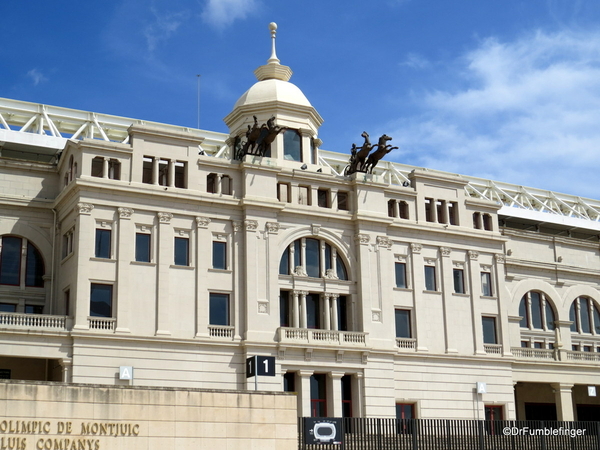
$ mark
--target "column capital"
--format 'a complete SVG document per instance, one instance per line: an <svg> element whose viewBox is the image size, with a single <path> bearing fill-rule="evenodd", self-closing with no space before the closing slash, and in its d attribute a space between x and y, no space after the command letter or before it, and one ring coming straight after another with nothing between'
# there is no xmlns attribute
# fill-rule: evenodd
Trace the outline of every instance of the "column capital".
<svg viewBox="0 0 600 450"><path fill-rule="evenodd" d="M207 217L201 216L197 216L195 219L197 227L200 228L208 228L209 224L211 223L211 219Z"/></svg>
<svg viewBox="0 0 600 450"><path fill-rule="evenodd" d="M171 219L173 218L173 214L171 213L163 212L156 213L159 220L159 223L167 224L170 223Z"/></svg>
<svg viewBox="0 0 600 450"><path fill-rule="evenodd" d="M76 204L78 214L81 214L90 215L92 210L94 209L94 205L89 203L83 203L81 202Z"/></svg>
<svg viewBox="0 0 600 450"><path fill-rule="evenodd" d="M122 219L130 219L134 212L134 210L130 208L123 207L119 207L121 208L118 208L119 217Z"/></svg>

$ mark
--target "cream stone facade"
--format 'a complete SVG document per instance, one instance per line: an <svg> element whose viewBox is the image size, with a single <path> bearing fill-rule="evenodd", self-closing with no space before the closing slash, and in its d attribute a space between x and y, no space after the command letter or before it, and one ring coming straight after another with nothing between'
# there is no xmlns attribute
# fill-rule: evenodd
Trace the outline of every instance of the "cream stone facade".
<svg viewBox="0 0 600 450"><path fill-rule="evenodd" d="M244 390L254 390L254 379L245 377L245 359L255 355L276 357L276 376L258 378L258 390L298 392L298 416L413 417L423 418L588 419L600 413L600 401L591 395L600 367L600 202L383 161L370 173L343 174L350 155L323 151L317 134L323 120L298 87L290 83L291 70L278 62L274 45L270 60L256 71L258 81L240 98L226 119L229 135L2 99L0 107L0 234L2 241L0 268L0 370L5 378L103 385ZM272 119L282 129L264 155L238 156L247 131ZM121 380L119 368L133 367L133 379ZM485 383L485 393L476 392L477 382Z"/></svg>

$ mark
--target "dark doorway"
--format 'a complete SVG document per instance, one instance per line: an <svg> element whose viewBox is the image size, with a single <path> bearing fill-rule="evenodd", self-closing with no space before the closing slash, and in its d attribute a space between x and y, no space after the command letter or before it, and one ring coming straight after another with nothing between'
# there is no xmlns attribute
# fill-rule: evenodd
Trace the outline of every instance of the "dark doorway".
<svg viewBox="0 0 600 450"><path fill-rule="evenodd" d="M553 403L525 403L525 410L526 420L534 420L555 421L557 420L556 405Z"/></svg>
<svg viewBox="0 0 600 450"><path fill-rule="evenodd" d="M577 411L577 421L600 421L600 405L577 405L576 409Z"/></svg>

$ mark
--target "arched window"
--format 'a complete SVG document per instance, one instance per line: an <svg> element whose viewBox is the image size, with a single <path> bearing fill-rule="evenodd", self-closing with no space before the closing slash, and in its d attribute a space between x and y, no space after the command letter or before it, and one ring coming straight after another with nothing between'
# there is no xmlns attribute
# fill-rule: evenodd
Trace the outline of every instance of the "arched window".
<svg viewBox="0 0 600 450"><path fill-rule="evenodd" d="M521 300L519 308L519 314L522 318L520 324L521 328L525 328L535 330L551 331L555 329L555 314L550 301L548 301L542 292L535 291L531 291L525 294Z"/></svg>
<svg viewBox="0 0 600 450"><path fill-rule="evenodd" d="M575 333L588 333L600 335L600 312L597 306L593 300L587 297L578 297L573 302L570 308L569 317L572 322L571 327L571 331Z"/></svg>
<svg viewBox="0 0 600 450"><path fill-rule="evenodd" d="M288 129L284 133L284 159L289 160L302 162L302 152L301 137L299 133L295 130Z"/></svg>
<svg viewBox="0 0 600 450"><path fill-rule="evenodd" d="M285 275L294 274L317 278L323 277L330 278L337 278L341 280L348 280L348 273L345 265L341 258L338 254L337 249L325 241L313 238L302 238L294 241L286 248L281 257L280 264L279 273Z"/></svg>
<svg viewBox="0 0 600 450"><path fill-rule="evenodd" d="M35 246L26 239L15 236L5 235L0 238L0 285L31 287L43 287L44 283L43 276L45 272L43 260L40 253ZM24 261L22 255L26 255Z"/></svg>

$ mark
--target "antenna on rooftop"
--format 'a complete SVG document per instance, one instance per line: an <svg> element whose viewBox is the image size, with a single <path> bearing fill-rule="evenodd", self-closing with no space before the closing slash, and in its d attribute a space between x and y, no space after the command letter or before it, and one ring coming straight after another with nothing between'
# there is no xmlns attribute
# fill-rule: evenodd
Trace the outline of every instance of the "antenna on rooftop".
<svg viewBox="0 0 600 450"><path fill-rule="evenodd" d="M200 79L201 75L197 73L197 127L199 130L200 126Z"/></svg>

